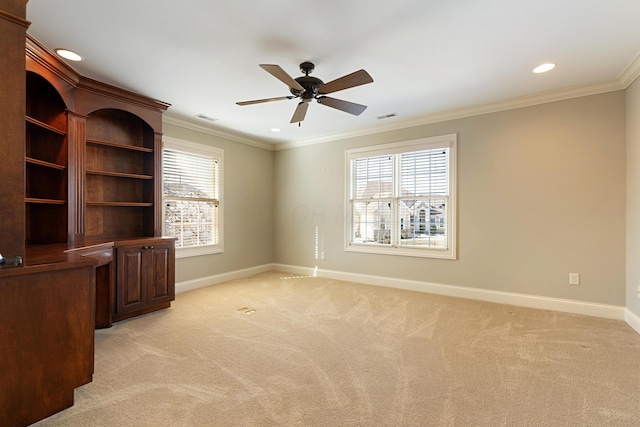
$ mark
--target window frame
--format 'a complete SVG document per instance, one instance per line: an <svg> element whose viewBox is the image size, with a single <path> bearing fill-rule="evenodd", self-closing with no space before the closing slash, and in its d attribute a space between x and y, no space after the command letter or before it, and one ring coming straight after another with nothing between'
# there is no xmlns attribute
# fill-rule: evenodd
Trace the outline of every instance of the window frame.
<svg viewBox="0 0 640 427"><path fill-rule="evenodd" d="M353 252L442 259L457 259L457 198L456 194L457 160L457 133L444 135L350 149L345 151L345 204L344 251ZM405 245L370 243L358 243L352 241L354 222L354 217L352 211L352 188L353 182L351 161L355 159L387 155L397 156L403 153L441 148L449 148L448 163L448 184L447 231L448 249L417 247ZM396 202L394 206L403 198L400 193L400 184L401 178L395 167L392 185L393 189L392 197ZM398 217L393 208L391 228L396 230L396 239L400 238L402 221Z"/></svg>
<svg viewBox="0 0 640 427"><path fill-rule="evenodd" d="M217 182L218 202L218 220L217 227L218 243L216 244L193 246L176 248L176 258L183 258L224 252L224 153L224 149L219 148L167 136L163 136L163 141L161 161L162 166L164 169L164 150L169 149L186 153L206 156L218 159L218 178ZM163 236L165 233L165 205L164 180L161 185L162 189L162 226Z"/></svg>

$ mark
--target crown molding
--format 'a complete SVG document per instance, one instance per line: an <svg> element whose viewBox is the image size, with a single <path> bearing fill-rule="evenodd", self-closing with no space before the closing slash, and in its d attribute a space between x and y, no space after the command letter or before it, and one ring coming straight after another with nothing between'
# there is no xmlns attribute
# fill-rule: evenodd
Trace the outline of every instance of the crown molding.
<svg viewBox="0 0 640 427"><path fill-rule="evenodd" d="M453 120L537 105L625 89L619 80L590 85L579 86L571 88L514 98L502 101L465 108L446 111L383 125L333 135L287 143L282 143L275 146L275 150L281 150L317 144L332 141L368 135Z"/></svg>
<svg viewBox="0 0 640 427"><path fill-rule="evenodd" d="M61 59L41 43L29 34L27 33L26 38L25 51L26 57L53 74L71 86L76 87L81 77L79 73L72 67Z"/></svg>
<svg viewBox="0 0 640 427"><path fill-rule="evenodd" d="M619 77L619 81L625 89L629 87L640 75L640 51L638 54L630 63L621 74Z"/></svg>
<svg viewBox="0 0 640 427"><path fill-rule="evenodd" d="M14 24L18 24L26 29L31 25L31 22L27 20L23 17L18 15L6 12L7 11L0 10L0 19L2 19L10 22Z"/></svg>
<svg viewBox="0 0 640 427"><path fill-rule="evenodd" d="M165 113L163 117L163 122L249 145L271 151L276 151L312 145L345 139L392 131L470 117L537 105L626 89L640 74L640 55L637 56L626 69L618 80L589 85L578 86L570 88L524 96L486 104L446 111L378 126L292 142L272 143L238 134L213 128L176 115Z"/></svg>
<svg viewBox="0 0 640 427"><path fill-rule="evenodd" d="M210 126L206 126L180 116L166 112L163 116L163 123L169 124L210 135L245 144L270 151L274 151L274 144L257 139L218 129L215 129Z"/></svg>

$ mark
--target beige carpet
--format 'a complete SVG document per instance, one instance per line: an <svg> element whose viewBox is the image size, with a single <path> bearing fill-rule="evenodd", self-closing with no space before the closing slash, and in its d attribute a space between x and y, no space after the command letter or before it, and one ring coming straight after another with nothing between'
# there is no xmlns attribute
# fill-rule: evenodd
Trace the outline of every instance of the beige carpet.
<svg viewBox="0 0 640 427"><path fill-rule="evenodd" d="M35 425L40 426L485 426L640 426L640 336L623 322L350 283L321 278L298 277L272 272L178 295L171 309L116 324L112 329L96 331L96 359L94 381L76 391L76 405Z"/></svg>

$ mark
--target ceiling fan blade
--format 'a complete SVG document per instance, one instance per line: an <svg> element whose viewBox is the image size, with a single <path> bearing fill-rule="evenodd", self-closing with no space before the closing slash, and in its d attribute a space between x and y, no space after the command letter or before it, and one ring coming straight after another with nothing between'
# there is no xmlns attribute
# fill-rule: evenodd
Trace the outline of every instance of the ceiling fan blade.
<svg viewBox="0 0 640 427"><path fill-rule="evenodd" d="M317 102L321 104L355 115L360 115L367 107L367 106L334 98L330 97L322 96L317 98Z"/></svg>
<svg viewBox="0 0 640 427"><path fill-rule="evenodd" d="M309 102L305 102L303 101L298 104L298 105L290 122L291 123L295 123L303 121L305 117L309 104Z"/></svg>
<svg viewBox="0 0 640 427"><path fill-rule="evenodd" d="M285 97L280 97L261 99L248 101L236 102L236 104L242 106L255 104L269 102L288 99L292 99L295 97L293 96L283 96Z"/></svg>
<svg viewBox="0 0 640 427"><path fill-rule="evenodd" d="M319 86L318 93L323 94L327 94L373 82L372 78L365 70L362 69L334 80Z"/></svg>
<svg viewBox="0 0 640 427"><path fill-rule="evenodd" d="M260 64L260 67L284 83L289 87L300 91L304 91L304 88L288 74L283 70L280 66L272 64Z"/></svg>

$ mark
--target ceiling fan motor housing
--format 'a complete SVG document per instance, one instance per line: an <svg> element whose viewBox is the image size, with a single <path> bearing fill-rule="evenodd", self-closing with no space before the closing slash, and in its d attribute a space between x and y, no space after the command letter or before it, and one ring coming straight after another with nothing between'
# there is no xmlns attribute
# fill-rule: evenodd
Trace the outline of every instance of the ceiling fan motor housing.
<svg viewBox="0 0 640 427"><path fill-rule="evenodd" d="M318 78L306 75L294 79L304 88L304 91L300 91L294 88L290 88L291 93L296 97L300 96L303 100L312 99L318 94L318 90L320 86L324 84L324 82Z"/></svg>
<svg viewBox="0 0 640 427"><path fill-rule="evenodd" d="M306 61L300 64L300 71L306 75L293 79L297 82L304 88L304 92L294 88L290 88L290 92L297 97L301 97L303 101L309 102L310 100L314 99L318 92L319 87L325 82L315 77L310 77L309 74L315 69L315 65L310 62Z"/></svg>

